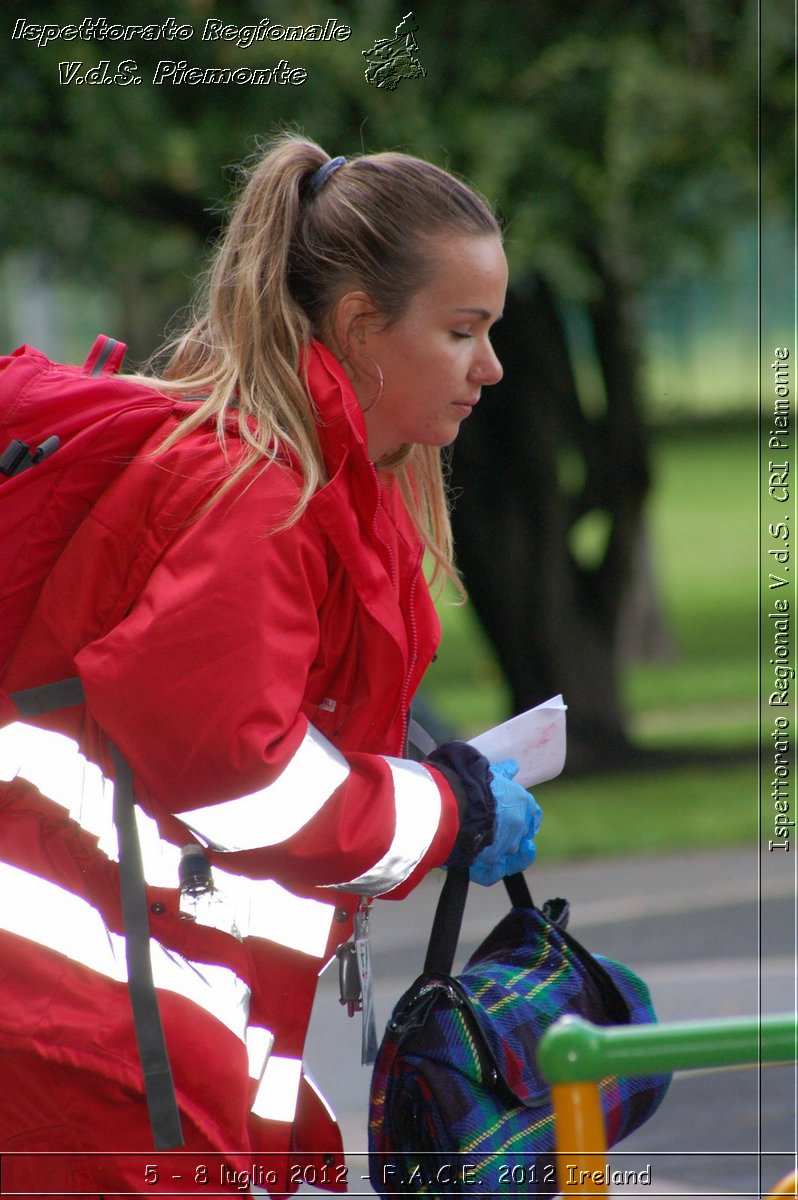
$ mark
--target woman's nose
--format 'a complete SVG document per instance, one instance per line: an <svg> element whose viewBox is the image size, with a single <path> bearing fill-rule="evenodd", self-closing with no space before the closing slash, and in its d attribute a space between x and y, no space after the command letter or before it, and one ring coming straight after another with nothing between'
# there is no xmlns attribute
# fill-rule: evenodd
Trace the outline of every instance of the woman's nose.
<svg viewBox="0 0 798 1200"><path fill-rule="evenodd" d="M492 345L488 342L484 352L474 364L471 375L482 384L489 386L498 383L503 377L503 367Z"/></svg>

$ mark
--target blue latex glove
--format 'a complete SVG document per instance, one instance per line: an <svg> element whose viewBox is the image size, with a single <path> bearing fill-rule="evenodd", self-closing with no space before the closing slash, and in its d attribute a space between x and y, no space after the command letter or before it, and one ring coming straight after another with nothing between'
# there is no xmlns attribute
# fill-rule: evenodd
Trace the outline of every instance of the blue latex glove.
<svg viewBox="0 0 798 1200"><path fill-rule="evenodd" d="M514 759L491 764L491 790L496 802L494 841L477 855L469 870L470 880L485 886L491 886L505 876L525 870L534 860L536 851L533 839L542 820L542 810L529 792L513 780L520 766Z"/></svg>

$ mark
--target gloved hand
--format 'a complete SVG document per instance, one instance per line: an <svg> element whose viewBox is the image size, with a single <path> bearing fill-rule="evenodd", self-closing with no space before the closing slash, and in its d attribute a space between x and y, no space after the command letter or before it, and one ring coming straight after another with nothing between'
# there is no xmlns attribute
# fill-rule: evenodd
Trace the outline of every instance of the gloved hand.
<svg viewBox="0 0 798 1200"><path fill-rule="evenodd" d="M543 812L530 793L514 780L520 765L513 759L490 765L490 786L496 805L494 833L492 843L479 852L469 869L470 880L485 886L491 886L505 876L524 870L534 861L536 851L533 839L540 825Z"/></svg>
<svg viewBox="0 0 798 1200"><path fill-rule="evenodd" d="M543 814L530 793L513 780L520 766L513 760L492 764L475 748L461 741L452 741L439 747L429 755L427 761L446 776L457 800L460 812L460 826L456 841L444 866L450 868L469 869L470 879L489 887L505 875L523 871L535 858L534 838Z"/></svg>

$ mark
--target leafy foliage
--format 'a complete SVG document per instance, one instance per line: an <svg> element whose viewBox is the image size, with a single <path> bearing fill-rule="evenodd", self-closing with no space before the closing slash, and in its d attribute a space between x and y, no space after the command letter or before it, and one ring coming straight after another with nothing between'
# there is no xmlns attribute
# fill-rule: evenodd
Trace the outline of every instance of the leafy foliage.
<svg viewBox="0 0 798 1200"><path fill-rule="evenodd" d="M362 50L391 31L402 15L395 4L354 1L335 6L335 16L354 31L348 42L256 42L246 49L229 40L200 41L199 30L210 17L239 26L258 23L264 12L256 0L190 0L178 19L198 31L189 41L52 41L47 45L7 39L2 49L4 86L0 102L0 226L6 247L44 246L73 271L81 264L103 276L136 262L145 272L167 277L195 260L197 245L215 232L229 187L228 167L254 151L257 137L285 124L300 126L335 154L397 146L444 161L473 180L508 215L508 248L515 272L543 271L559 294L583 299L596 291L596 279L579 246L598 236L634 284L647 280L679 251L716 246L725 228L753 204L756 181L757 4L752 0L649 0L631 6L614 0L571 4L510 2L490 7L473 0L418 12L419 56L428 74L393 95L365 85ZM156 63L168 56L199 67L263 65L283 55L308 67L308 81L300 87L152 85ZM59 62L80 59L88 66L134 58L144 81L140 86L91 87L59 83ZM788 48L775 20L763 24L763 57L771 106L786 114L790 106ZM316 0L273 0L271 21L305 25L326 20L331 7ZM79 0L27 6L28 22L78 23L86 16ZM163 0L146 0L135 7L136 23L162 25L174 12ZM189 232L190 240L164 251L163 230Z"/></svg>

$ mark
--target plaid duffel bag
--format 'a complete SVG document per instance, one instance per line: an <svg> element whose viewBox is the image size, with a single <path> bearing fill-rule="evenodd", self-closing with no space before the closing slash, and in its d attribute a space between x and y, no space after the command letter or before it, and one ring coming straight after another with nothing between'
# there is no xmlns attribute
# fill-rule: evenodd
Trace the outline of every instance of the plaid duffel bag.
<svg viewBox="0 0 798 1200"><path fill-rule="evenodd" d="M451 975L468 886L468 871L449 871L438 905L423 973L396 1004L377 1056L371 1086L369 1129L370 1181L379 1196L491 1194L550 1197L556 1194L554 1123L548 1088L537 1070L536 1051L543 1032L564 1014L574 1014L598 1024L644 1024L656 1021L648 989L638 975L619 963L590 953L565 930L567 902L550 900L541 912L534 904L522 874L504 879L514 906L476 950L458 976ZM616 1143L651 1117L663 1099L671 1077L608 1078L599 1083L608 1146Z"/></svg>

